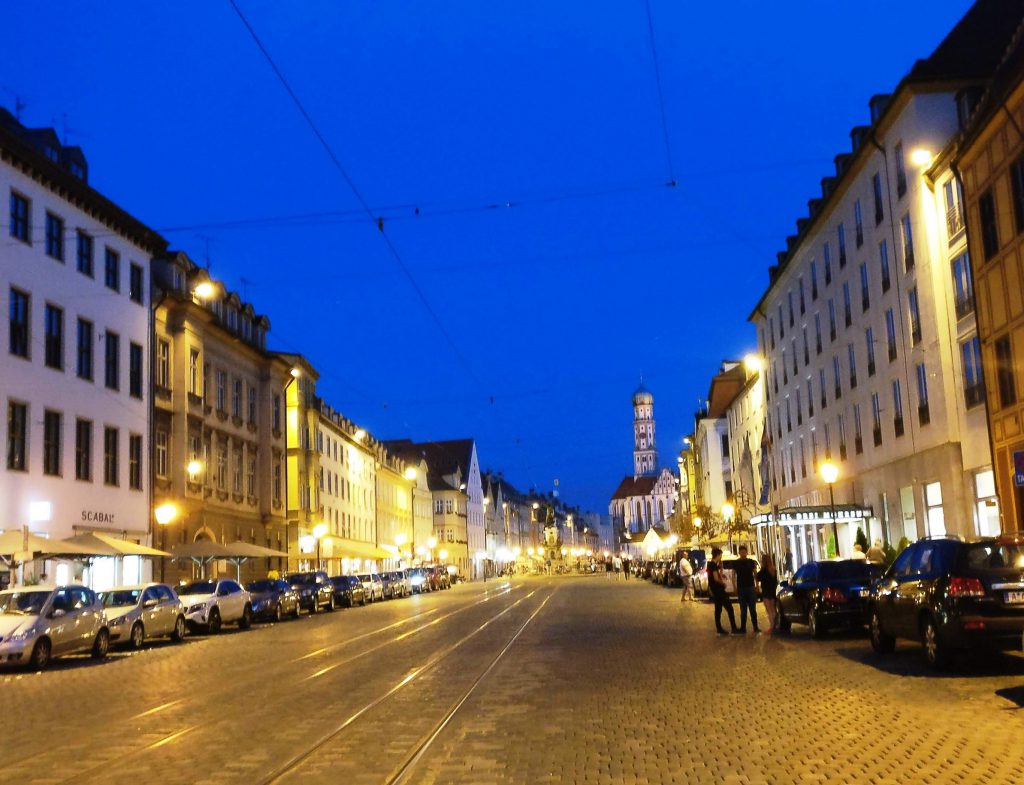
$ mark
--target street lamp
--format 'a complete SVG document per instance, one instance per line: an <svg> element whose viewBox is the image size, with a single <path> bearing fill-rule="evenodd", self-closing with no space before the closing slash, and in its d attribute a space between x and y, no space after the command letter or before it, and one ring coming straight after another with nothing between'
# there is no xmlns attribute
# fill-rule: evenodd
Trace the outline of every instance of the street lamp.
<svg viewBox="0 0 1024 785"><path fill-rule="evenodd" d="M833 536L835 543L836 554L837 559L840 555L839 541L837 527L834 494L834 483L838 480L839 471L838 467L830 461L824 461L820 467L819 472L823 480L829 487L830 503L832 522Z"/></svg>
<svg viewBox="0 0 1024 785"><path fill-rule="evenodd" d="M732 550L732 520L735 513L735 508L733 504L727 501L723 505L721 509L722 514L729 536L729 549Z"/></svg>
<svg viewBox="0 0 1024 785"><path fill-rule="evenodd" d="M165 541L164 528L172 522L178 515L178 507L172 503L164 503L154 509L154 518L160 529L160 546L161 550L165 550ZM161 583L164 579L165 575L165 557L161 557Z"/></svg>

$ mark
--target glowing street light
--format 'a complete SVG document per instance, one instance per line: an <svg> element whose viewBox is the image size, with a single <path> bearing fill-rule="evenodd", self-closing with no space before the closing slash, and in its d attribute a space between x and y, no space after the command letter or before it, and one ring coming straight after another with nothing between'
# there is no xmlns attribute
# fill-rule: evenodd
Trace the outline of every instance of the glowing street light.
<svg viewBox="0 0 1024 785"><path fill-rule="evenodd" d="M416 467L411 466L405 469L404 475L405 479L411 481L416 481L418 474Z"/></svg>
<svg viewBox="0 0 1024 785"><path fill-rule="evenodd" d="M203 281L196 285L193 291L196 297L202 300L208 300L213 298L216 293L216 288L212 282L208 281Z"/></svg>
<svg viewBox="0 0 1024 785"><path fill-rule="evenodd" d="M841 555L837 527L834 497L834 484L837 480L839 475L839 470L837 466L830 461L825 461L820 465L819 472L823 481L828 485L830 498L830 504L832 520L833 538L834 538L837 558Z"/></svg>
<svg viewBox="0 0 1024 785"><path fill-rule="evenodd" d="M763 368L763 360L757 355L752 353L746 355L743 360L744 366L747 372L752 374L759 373Z"/></svg>
<svg viewBox="0 0 1024 785"><path fill-rule="evenodd" d="M445 549L441 549L438 555L440 560L443 562L448 558L448 551Z"/></svg>
<svg viewBox="0 0 1024 785"><path fill-rule="evenodd" d="M156 522L160 525L168 525L177 517L178 511L177 507L171 503L165 503L155 508L154 515Z"/></svg>

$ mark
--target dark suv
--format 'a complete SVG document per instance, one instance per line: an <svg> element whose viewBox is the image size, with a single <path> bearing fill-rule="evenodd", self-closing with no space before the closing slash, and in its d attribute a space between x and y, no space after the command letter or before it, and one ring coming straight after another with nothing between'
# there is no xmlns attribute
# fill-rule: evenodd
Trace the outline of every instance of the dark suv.
<svg viewBox="0 0 1024 785"><path fill-rule="evenodd" d="M313 614L322 609L333 610L336 606L335 600L334 587L326 573L321 571L311 571L289 574L284 578L299 595L299 606Z"/></svg>
<svg viewBox="0 0 1024 785"><path fill-rule="evenodd" d="M871 645L876 652L887 653L893 650L897 638L921 640L928 665L938 668L947 667L955 651L983 647L1007 649L1021 649L1024 632L1024 538L1003 536L967 542L949 537L923 539L905 548L875 586L870 603Z"/></svg>

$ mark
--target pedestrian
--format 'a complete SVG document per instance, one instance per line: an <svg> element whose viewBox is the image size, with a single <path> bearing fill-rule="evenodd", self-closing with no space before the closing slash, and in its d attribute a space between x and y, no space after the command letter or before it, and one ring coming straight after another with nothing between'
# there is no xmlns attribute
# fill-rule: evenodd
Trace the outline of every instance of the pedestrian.
<svg viewBox="0 0 1024 785"><path fill-rule="evenodd" d="M792 575L794 567L793 562L793 557L791 552L788 547L784 559L784 566L786 575Z"/></svg>
<svg viewBox="0 0 1024 785"><path fill-rule="evenodd" d="M853 547L853 551L851 555L851 559L856 560L866 560L867 556L866 556L860 543L855 543Z"/></svg>
<svg viewBox="0 0 1024 785"><path fill-rule="evenodd" d="M882 547L882 540L876 539L866 553L866 558L871 564L882 565L885 561L885 553Z"/></svg>
<svg viewBox="0 0 1024 785"><path fill-rule="evenodd" d="M777 600L778 576L772 555L765 554L762 559L760 571L756 574L761 590L763 602L768 621L768 633L770 634L778 630L779 622Z"/></svg>
<svg viewBox="0 0 1024 785"><path fill-rule="evenodd" d="M615 575L615 579L618 581L622 570L622 560L619 555L615 555L613 562L613 567Z"/></svg>
<svg viewBox="0 0 1024 785"><path fill-rule="evenodd" d="M708 582L709 592L714 603L715 613L715 623L718 634L723 635L730 634L722 627L721 620L722 610L725 610L729 618L732 634L740 634L735 622L735 617L732 604L726 591L725 581L722 571L722 549L715 546L712 550L712 560L707 564Z"/></svg>
<svg viewBox="0 0 1024 785"><path fill-rule="evenodd" d="M630 573L631 565L631 561L628 555L624 555L624 557L622 561L624 578L628 582Z"/></svg>
<svg viewBox="0 0 1024 785"><path fill-rule="evenodd" d="M738 550L739 557L731 564L736 576L736 585L741 618L739 631L746 634L748 611L750 616L754 633L760 633L756 609L757 605L757 575L758 565L756 561L748 557L748 548L741 545Z"/></svg>
<svg viewBox="0 0 1024 785"><path fill-rule="evenodd" d="M689 559L688 554L684 552L678 563L679 574L682 582L682 587L681 602L683 602L688 598L692 601L696 601L693 584L693 569Z"/></svg>
<svg viewBox="0 0 1024 785"><path fill-rule="evenodd" d="M604 561L604 565L606 574L606 579L611 579L613 574L613 562L610 557L606 556Z"/></svg>

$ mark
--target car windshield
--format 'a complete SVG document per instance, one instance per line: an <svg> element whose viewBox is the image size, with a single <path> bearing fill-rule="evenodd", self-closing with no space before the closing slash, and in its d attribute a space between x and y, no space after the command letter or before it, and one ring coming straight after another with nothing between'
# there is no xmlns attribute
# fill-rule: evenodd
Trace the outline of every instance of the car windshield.
<svg viewBox="0 0 1024 785"><path fill-rule="evenodd" d="M268 579L263 579L250 582L246 585L246 589L251 592L262 592L277 590L277 585L276 581Z"/></svg>
<svg viewBox="0 0 1024 785"><path fill-rule="evenodd" d="M305 573L301 573L297 574L288 575L288 582L292 584L306 584L315 583L315 577L313 574Z"/></svg>
<svg viewBox="0 0 1024 785"><path fill-rule="evenodd" d="M177 593L180 595L205 595L214 594L216 590L216 583L213 581L198 581L182 585Z"/></svg>
<svg viewBox="0 0 1024 785"><path fill-rule="evenodd" d="M967 547L965 555L967 567L971 569L987 569L1024 568L1024 545L1016 543L985 542L972 544Z"/></svg>
<svg viewBox="0 0 1024 785"><path fill-rule="evenodd" d="M50 591L33 591L9 591L0 593L0 613L16 615L39 615L50 594Z"/></svg>
<svg viewBox="0 0 1024 785"><path fill-rule="evenodd" d="M371 576L368 574L361 574L357 576L360 580L364 582L368 582L372 580Z"/></svg>
<svg viewBox="0 0 1024 785"><path fill-rule="evenodd" d="M873 577L872 566L865 561L859 560L851 560L853 561L823 562L819 563L819 575L822 580L862 579L869 580Z"/></svg>
<svg viewBox="0 0 1024 785"><path fill-rule="evenodd" d="M140 590L117 590L113 591L100 592L100 597L102 604L105 608L126 607L137 605L141 592Z"/></svg>

